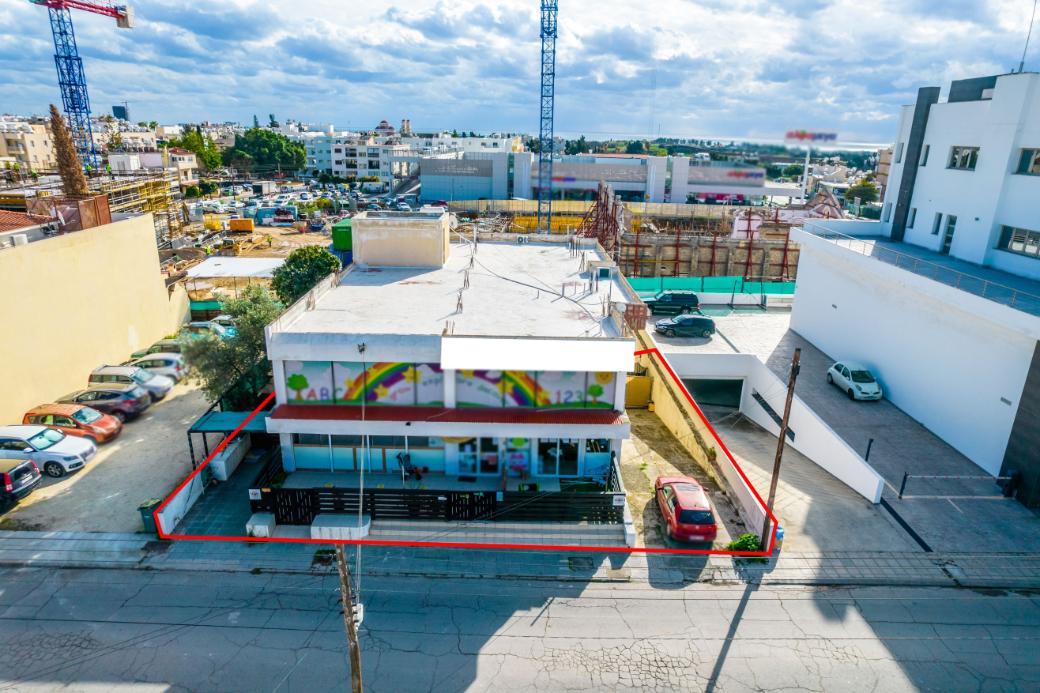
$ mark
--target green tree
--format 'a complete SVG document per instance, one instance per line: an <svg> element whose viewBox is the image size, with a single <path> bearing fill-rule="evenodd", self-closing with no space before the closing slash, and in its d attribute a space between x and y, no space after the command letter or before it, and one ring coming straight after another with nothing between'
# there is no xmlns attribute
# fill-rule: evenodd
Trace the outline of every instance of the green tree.
<svg viewBox="0 0 1040 693"><path fill-rule="evenodd" d="M124 143L122 136L119 132L114 132L109 139L107 146L108 151L120 151L123 149Z"/></svg>
<svg viewBox="0 0 1040 693"><path fill-rule="evenodd" d="M860 198L861 203L866 204L877 201L879 194L878 188L874 183L864 180L859 182L847 189L844 196L847 201L852 202L856 197Z"/></svg>
<svg viewBox="0 0 1040 693"><path fill-rule="evenodd" d="M220 151L212 139L202 134L199 128L193 128L184 133L183 137L173 138L168 141L169 146L183 148L193 152L204 169L212 171L222 167L222 160Z"/></svg>
<svg viewBox="0 0 1040 693"><path fill-rule="evenodd" d="M625 149L625 153L630 154L641 154L645 153L645 148L643 142L638 140L634 140L627 143Z"/></svg>
<svg viewBox="0 0 1040 693"><path fill-rule="evenodd" d="M284 308L263 285L252 284L239 293L238 297L224 302L223 310L235 320L237 334L224 340L214 335L185 340L182 347L184 358L192 368L192 379L199 383L210 398L216 400L240 379L267 358L264 328L278 317Z"/></svg>
<svg viewBox="0 0 1040 693"><path fill-rule="evenodd" d="M253 128L258 128L260 127L258 118L256 114L254 114L253 117Z"/></svg>
<svg viewBox="0 0 1040 693"><path fill-rule="evenodd" d="M783 168L782 174L786 177L793 177L800 176L804 170L804 166L797 164L790 164Z"/></svg>
<svg viewBox="0 0 1040 693"><path fill-rule="evenodd" d="M190 185L185 188L184 193L184 197L189 198L197 198L201 196L201 190L199 186L195 185Z"/></svg>
<svg viewBox="0 0 1040 693"><path fill-rule="evenodd" d="M219 190L219 186L215 182L207 180L201 180L198 186L201 195L206 196L215 193Z"/></svg>
<svg viewBox="0 0 1040 693"><path fill-rule="evenodd" d="M240 135L236 135L234 146L225 151L222 156L224 163L239 168L245 168L244 162L250 161L252 166L266 171L277 168L287 172L303 170L306 163L306 151L303 145L273 131L259 128L253 128Z"/></svg>
<svg viewBox="0 0 1040 693"><path fill-rule="evenodd" d="M279 298L286 306L291 305L310 290L321 279L340 268L339 260L326 249L318 246L308 246L294 249L283 264L273 272L272 287Z"/></svg>
<svg viewBox="0 0 1040 693"><path fill-rule="evenodd" d="M586 153L590 151L590 147L583 134L578 140L569 140L565 142L565 154L572 155Z"/></svg>

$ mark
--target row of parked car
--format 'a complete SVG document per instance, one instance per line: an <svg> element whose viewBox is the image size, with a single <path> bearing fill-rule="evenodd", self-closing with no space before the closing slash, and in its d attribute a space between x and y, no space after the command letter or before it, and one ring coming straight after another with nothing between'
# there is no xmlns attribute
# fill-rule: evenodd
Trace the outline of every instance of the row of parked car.
<svg viewBox="0 0 1040 693"><path fill-rule="evenodd" d="M42 474L59 478L83 468L96 454L98 445L107 443L118 437L125 423L138 417L154 403L164 399L176 383L187 375L188 368L181 354L183 339L211 333L223 338L233 334L233 326L207 321L190 323L182 329L178 339L164 339L132 355L130 360L120 365L101 365L89 374L86 387L70 393L51 403L38 405L25 413L20 425L0 426L0 509L4 509L29 494L42 481Z"/></svg>

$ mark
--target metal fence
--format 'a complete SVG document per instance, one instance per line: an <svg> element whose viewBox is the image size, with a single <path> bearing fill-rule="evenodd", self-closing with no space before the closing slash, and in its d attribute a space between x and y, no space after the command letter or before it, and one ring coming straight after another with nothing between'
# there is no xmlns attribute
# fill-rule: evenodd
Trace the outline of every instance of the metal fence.
<svg viewBox="0 0 1040 693"><path fill-rule="evenodd" d="M992 301L1036 315L1040 315L1040 296L977 276L882 245L873 240L858 238L814 224L806 223L803 228L807 233L860 254L874 258L886 263Z"/></svg>

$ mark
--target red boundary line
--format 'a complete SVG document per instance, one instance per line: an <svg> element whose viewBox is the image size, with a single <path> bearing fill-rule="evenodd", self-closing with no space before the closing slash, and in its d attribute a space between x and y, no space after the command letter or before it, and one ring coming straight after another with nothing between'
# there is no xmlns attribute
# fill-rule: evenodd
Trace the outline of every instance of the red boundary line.
<svg viewBox="0 0 1040 693"><path fill-rule="evenodd" d="M276 395L272 392L207 456L205 460L176 487L152 513L160 539L174 540L304 544L452 548L469 549L497 549L582 552L694 555L721 555L741 557L770 557L775 546L777 520L745 473L659 350L657 347L635 351L634 356L650 354L658 357L671 378L679 387L686 400L690 404L755 498L765 511L773 526L767 551L745 551L705 549L683 549L643 547L591 546L462 542L373 540L337 540L279 537L255 537L228 535L190 535L165 532L158 515L182 489L194 480L209 464Z"/></svg>

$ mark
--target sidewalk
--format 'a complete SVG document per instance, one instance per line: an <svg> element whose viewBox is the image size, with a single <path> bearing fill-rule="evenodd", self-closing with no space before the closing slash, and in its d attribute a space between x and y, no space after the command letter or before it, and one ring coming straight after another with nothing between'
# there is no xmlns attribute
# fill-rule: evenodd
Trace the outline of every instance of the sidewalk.
<svg viewBox="0 0 1040 693"><path fill-rule="evenodd" d="M944 554L916 552L833 552L825 554L786 553L766 564L720 556L702 557L495 550L464 550L394 547L363 547L362 572L367 576L408 576L584 582L620 582L671 588L691 583L748 583L764 585L861 585L1020 588L1040 588L1040 554ZM334 571L329 550L318 546L227 542L158 542L143 534L122 534L0 531L0 565L96 568L326 574Z"/></svg>

